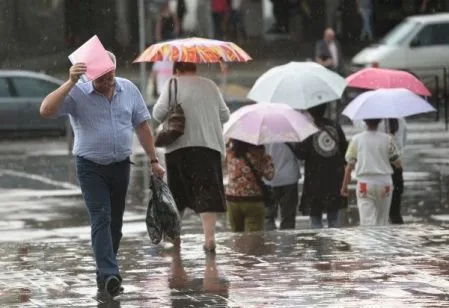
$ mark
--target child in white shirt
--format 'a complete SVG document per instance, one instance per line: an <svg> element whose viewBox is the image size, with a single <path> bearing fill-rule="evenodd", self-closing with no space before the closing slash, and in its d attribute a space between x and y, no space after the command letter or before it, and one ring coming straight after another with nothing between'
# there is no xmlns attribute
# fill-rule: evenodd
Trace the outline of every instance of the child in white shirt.
<svg viewBox="0 0 449 308"><path fill-rule="evenodd" d="M369 225L384 225L388 224L390 206L392 195L392 183L391 174L393 173L392 164L399 168L402 167L399 158L399 153L391 135L377 131L381 119L365 119L367 130L354 136L349 145L346 154L346 159L347 163L342 189L342 195L347 196L348 192L348 187L351 177L351 173L354 167L357 179L357 204L359 209L360 221L360 225L364 226Z"/></svg>

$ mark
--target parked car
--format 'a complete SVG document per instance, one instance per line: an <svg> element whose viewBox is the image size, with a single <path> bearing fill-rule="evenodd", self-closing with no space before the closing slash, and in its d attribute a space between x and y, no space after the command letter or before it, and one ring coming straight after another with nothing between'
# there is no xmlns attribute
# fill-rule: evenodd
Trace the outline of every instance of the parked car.
<svg viewBox="0 0 449 308"><path fill-rule="evenodd" d="M433 81L435 76L439 76L440 80L442 86L443 68L449 66L449 13L440 13L442 14L422 15L412 16L406 19L395 27L377 43L365 48L352 58L351 69L351 73L359 70L365 67L374 66L386 68L406 70L416 75L425 82Z"/></svg>
<svg viewBox="0 0 449 308"><path fill-rule="evenodd" d="M0 70L0 131L5 132L20 132L55 131L63 135L66 131L68 119L64 117L54 120L45 119L39 114L40 105L44 97L52 91L59 87L63 82L60 80L44 74L29 71L17 70Z"/></svg>

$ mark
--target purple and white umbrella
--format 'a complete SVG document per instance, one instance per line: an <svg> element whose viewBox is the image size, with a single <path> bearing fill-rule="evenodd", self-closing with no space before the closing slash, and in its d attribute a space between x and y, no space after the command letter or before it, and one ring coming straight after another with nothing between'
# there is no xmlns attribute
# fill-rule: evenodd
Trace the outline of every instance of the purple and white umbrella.
<svg viewBox="0 0 449 308"><path fill-rule="evenodd" d="M233 113L228 121L224 126L224 136L228 139L230 138L235 139L256 145L285 142L300 142L318 131L310 118L306 115L285 104L253 104L248 106L242 107Z"/></svg>
<svg viewBox="0 0 449 308"><path fill-rule="evenodd" d="M399 88L392 88L388 89L378 89L373 91L369 91L359 95L349 103L347 107L343 110L342 114L353 120L374 119L397 118L402 118L418 114L436 111L434 107L430 105L427 101L407 89Z"/></svg>

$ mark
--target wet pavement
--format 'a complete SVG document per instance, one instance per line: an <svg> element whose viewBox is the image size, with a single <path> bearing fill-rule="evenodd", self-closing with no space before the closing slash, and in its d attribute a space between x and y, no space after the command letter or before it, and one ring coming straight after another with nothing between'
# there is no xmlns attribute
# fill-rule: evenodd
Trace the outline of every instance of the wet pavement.
<svg viewBox="0 0 449 308"><path fill-rule="evenodd" d="M161 246L152 246L148 238L144 221L146 206L141 150L137 147L126 213L120 259L125 281L125 293L113 301L96 292L89 238L88 218L82 203L73 167L73 158L69 157L64 139L55 138L0 141L0 307L171 307L442 307L446 307L449 299L448 262L449 217L448 198L449 176L449 133L445 132L443 123L415 122L409 125L409 143L404 156L406 190L403 205L406 222L405 226L367 229L353 227L336 230L310 231L307 217L297 216L297 231L244 234L230 234L224 215L220 217L217 228L219 249L216 258L206 258L203 252L200 222L196 215L188 214L183 223L183 247L180 255ZM352 195L348 226L357 226L357 213ZM344 127L348 137L356 131L350 127Z"/></svg>
<svg viewBox="0 0 449 308"><path fill-rule="evenodd" d="M6 307L356 307L446 307L449 300L449 258L446 250L449 239L449 230L434 226L409 224L401 227L332 229L318 231L304 230L300 231L241 234L220 233L217 238L218 248L216 257L206 257L201 248L201 235L183 235L183 242L180 254L166 248L151 245L145 234L124 238L120 253L120 261L124 282L125 292L114 300L96 291L90 247L88 239L31 242L16 244L0 244L0 306Z"/></svg>

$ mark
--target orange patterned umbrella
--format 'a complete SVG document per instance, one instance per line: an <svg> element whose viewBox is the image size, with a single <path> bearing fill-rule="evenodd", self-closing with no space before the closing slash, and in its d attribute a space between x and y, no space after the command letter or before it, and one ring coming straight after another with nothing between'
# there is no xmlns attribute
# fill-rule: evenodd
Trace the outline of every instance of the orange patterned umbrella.
<svg viewBox="0 0 449 308"><path fill-rule="evenodd" d="M147 48L134 62L155 62L160 61L181 62L204 63L231 62L247 62L252 58L242 49L234 43L230 42L209 39L195 38L178 39L154 44Z"/></svg>

